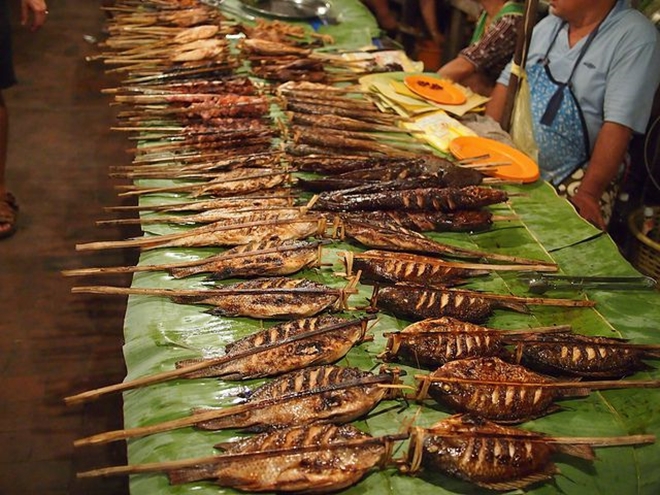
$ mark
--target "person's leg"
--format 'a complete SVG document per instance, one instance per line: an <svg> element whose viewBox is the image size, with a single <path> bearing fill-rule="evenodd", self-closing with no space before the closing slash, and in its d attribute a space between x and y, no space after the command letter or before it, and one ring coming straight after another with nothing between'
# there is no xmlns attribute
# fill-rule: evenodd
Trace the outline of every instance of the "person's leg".
<svg viewBox="0 0 660 495"><path fill-rule="evenodd" d="M8 114L1 89L0 91L0 198L4 197L7 191L5 174L6 170L7 152L8 130Z"/></svg>

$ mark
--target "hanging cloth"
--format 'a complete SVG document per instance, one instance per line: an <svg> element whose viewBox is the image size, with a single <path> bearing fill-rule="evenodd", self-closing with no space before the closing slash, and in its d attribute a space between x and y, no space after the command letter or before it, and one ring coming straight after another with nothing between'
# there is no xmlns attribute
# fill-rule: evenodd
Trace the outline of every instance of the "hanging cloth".
<svg viewBox="0 0 660 495"><path fill-rule="evenodd" d="M566 81L561 83L554 78L549 66L548 56L558 37L566 23L562 23L557 30L544 56L528 69L528 79L531 91L534 96L531 107L534 126L534 136L539 149L539 164L543 178L557 185L588 161L590 152L589 138L584 117L578 102L570 86L572 78L583 57L596 36L603 21L602 20L588 36Z"/></svg>
<svg viewBox="0 0 660 495"><path fill-rule="evenodd" d="M511 15L522 16L524 12L524 6L520 2L510 1L504 4L491 20L491 25L506 15ZM486 11L483 11L478 19L472 36L469 44L473 44L481 39L486 31L487 17Z"/></svg>

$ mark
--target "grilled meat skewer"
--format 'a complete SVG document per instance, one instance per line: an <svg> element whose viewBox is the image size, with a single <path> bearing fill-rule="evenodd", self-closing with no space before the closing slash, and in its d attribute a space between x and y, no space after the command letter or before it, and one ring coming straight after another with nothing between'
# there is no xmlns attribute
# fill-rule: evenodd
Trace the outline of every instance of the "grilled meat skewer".
<svg viewBox="0 0 660 495"><path fill-rule="evenodd" d="M195 410L191 416L152 425L103 433L75 441L74 446L106 443L131 438L192 426L209 430L236 428L260 431L319 423L343 424L363 416L373 409L380 401L394 396L396 392L384 385L392 385L398 380L394 374L385 371L377 375L354 368L326 365L293 372L278 377L254 390L245 403L224 408Z"/></svg>
<svg viewBox="0 0 660 495"><path fill-rule="evenodd" d="M105 394L133 389L167 381L178 378L221 377L225 380L241 380L271 376L275 376L312 365L329 364L339 360L357 343L364 339L370 317L349 320L333 316L328 315L285 322L248 336L225 346L225 355L215 358L182 360L176 363L176 369L96 389L65 398L66 404L74 404L96 399Z"/></svg>

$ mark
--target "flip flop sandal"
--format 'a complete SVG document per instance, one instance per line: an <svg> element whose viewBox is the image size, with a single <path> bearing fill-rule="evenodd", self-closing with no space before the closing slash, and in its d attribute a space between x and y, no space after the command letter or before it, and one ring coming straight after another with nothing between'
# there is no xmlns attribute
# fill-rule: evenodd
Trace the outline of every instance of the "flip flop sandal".
<svg viewBox="0 0 660 495"><path fill-rule="evenodd" d="M11 236L15 233L17 218L19 207L15 197L10 193L6 193L4 197L0 198L0 239L6 238Z"/></svg>

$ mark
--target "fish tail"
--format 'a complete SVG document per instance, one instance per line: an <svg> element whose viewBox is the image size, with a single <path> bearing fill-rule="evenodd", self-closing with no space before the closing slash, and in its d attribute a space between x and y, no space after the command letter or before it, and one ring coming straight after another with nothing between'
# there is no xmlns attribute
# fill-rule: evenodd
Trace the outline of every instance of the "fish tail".
<svg viewBox="0 0 660 495"><path fill-rule="evenodd" d="M498 300L495 305L499 308L503 308L512 310L517 312L526 314L530 312L529 307L522 302L514 301L502 300Z"/></svg>

